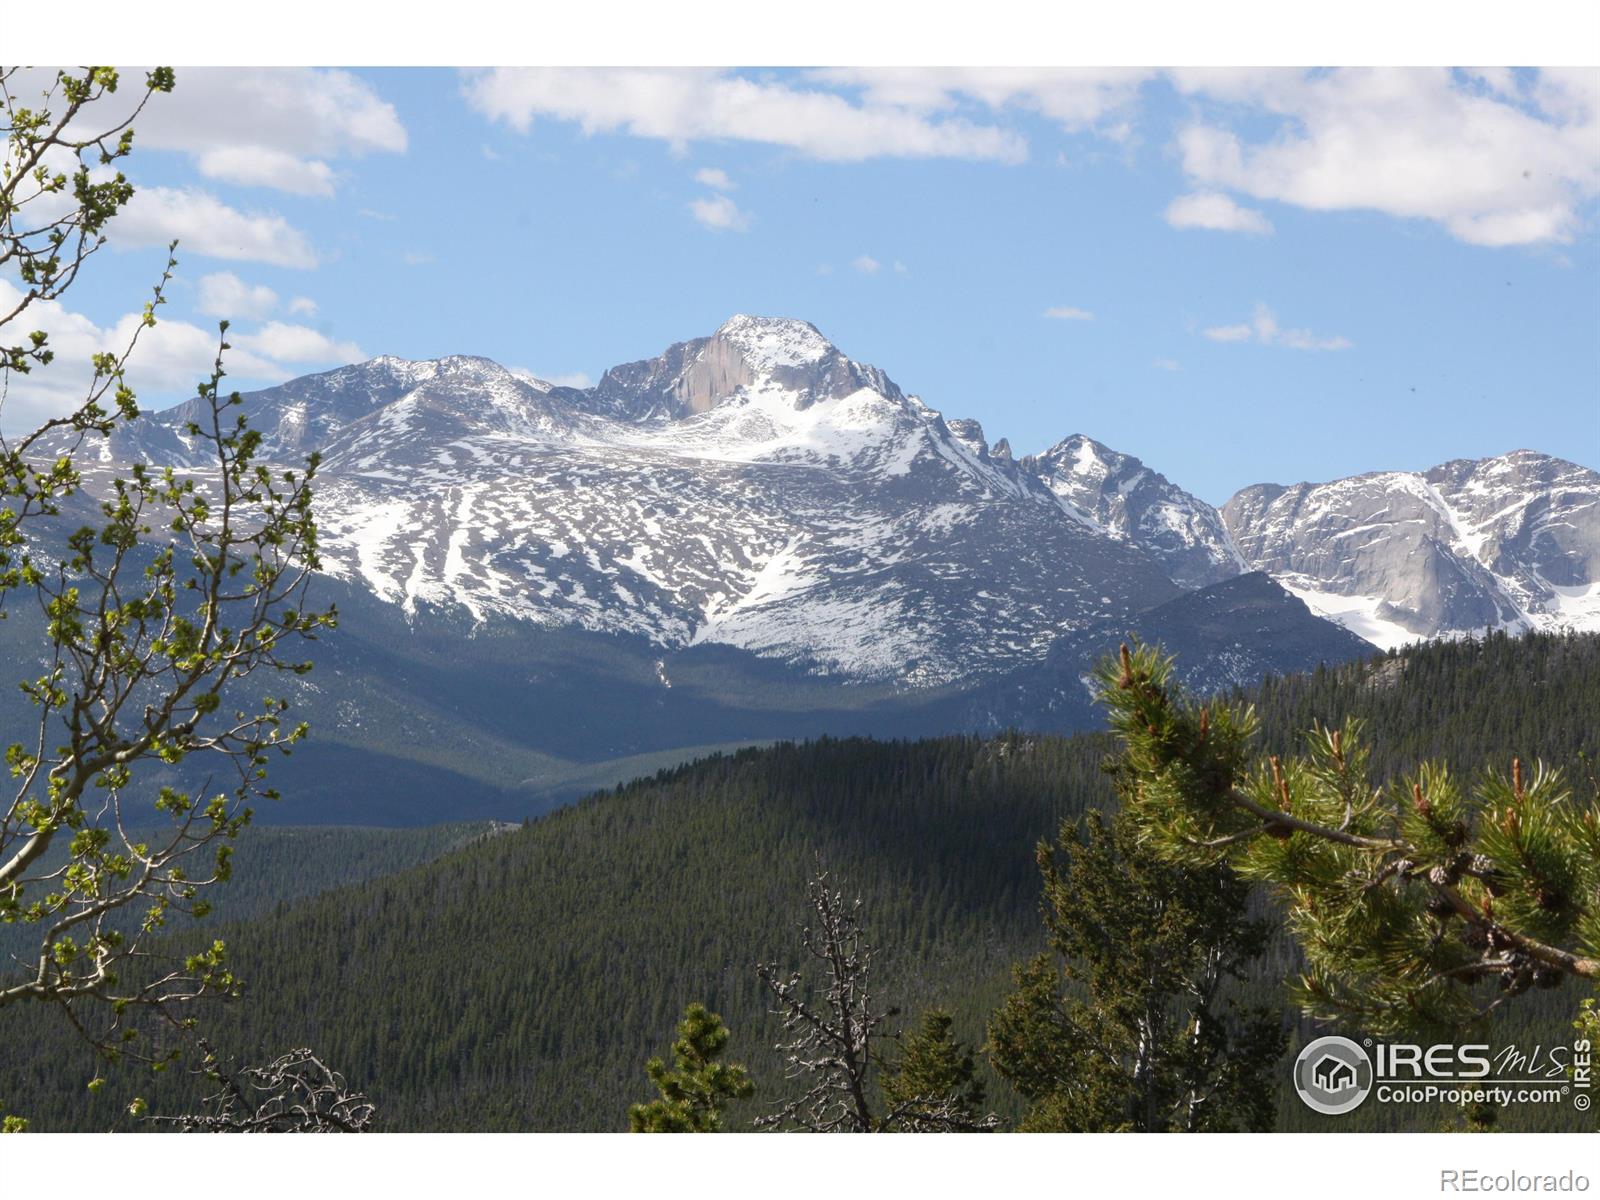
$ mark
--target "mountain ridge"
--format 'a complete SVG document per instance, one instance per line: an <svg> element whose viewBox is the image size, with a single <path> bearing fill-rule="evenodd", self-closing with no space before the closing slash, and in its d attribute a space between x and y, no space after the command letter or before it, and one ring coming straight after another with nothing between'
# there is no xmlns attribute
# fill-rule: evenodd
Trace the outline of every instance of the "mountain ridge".
<svg viewBox="0 0 1600 1200"><path fill-rule="evenodd" d="M1217 509L1140 460L1078 432L1038 454L1014 458L1006 438L989 445L977 420L943 417L875 367L846 356L809 321L737 314L708 336L676 343L657 357L614 366L591 388L560 387L473 355L412 362L391 355L297 379L243 398L269 459L323 452L326 557L331 571L412 612L419 601L458 604L478 620L491 611L535 622L642 635L666 647L722 642L844 678L887 679L920 688L1042 660L1054 641L1251 571L1265 571L1313 611L1381 646L1490 628L1600 628L1600 474L1533 451L1445 463L1423 472L1375 472L1320 484L1251 484ZM181 430L196 401L121 426L98 450L100 467L137 457L199 470L194 441ZM1520 502L1546 519L1520 525L1510 508Z"/></svg>

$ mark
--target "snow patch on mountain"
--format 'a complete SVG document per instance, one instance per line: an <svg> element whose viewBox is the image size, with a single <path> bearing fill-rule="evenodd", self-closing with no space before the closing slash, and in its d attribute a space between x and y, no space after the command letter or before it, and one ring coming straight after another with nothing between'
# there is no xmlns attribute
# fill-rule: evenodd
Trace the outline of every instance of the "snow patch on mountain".
<svg viewBox="0 0 1600 1200"><path fill-rule="evenodd" d="M1414 631L1384 615L1390 609L1386 601L1376 596L1346 596L1312 587L1304 576L1278 575L1273 578L1289 593L1304 602L1313 613L1330 619L1372 644L1386 650L1393 650L1420 640Z"/></svg>

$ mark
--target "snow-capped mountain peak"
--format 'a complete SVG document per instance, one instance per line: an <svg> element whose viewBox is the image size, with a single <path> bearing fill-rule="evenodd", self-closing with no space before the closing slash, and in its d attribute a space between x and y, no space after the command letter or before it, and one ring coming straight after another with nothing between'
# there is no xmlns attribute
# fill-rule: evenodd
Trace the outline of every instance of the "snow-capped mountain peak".
<svg viewBox="0 0 1600 1200"><path fill-rule="evenodd" d="M791 318L777 318L735 314L712 335L711 342L722 342L736 349L757 373L769 374L776 370L805 367L837 354L837 349L809 322Z"/></svg>
<svg viewBox="0 0 1600 1200"><path fill-rule="evenodd" d="M1161 562L1175 582L1187 588L1203 587L1242 573L1246 568L1216 509L1176 486L1133 456L1122 454L1082 434L1074 434L1039 455L1023 459L1023 469L1041 481L1073 515L1104 530L1109 536L1138 546Z"/></svg>
<svg viewBox="0 0 1600 1200"><path fill-rule="evenodd" d="M785 393L792 407L803 408L824 399L846 396L865 388L897 400L901 391L879 369L848 359L811 324L795 319L735 315L710 336L672 345L660 356L611 368L586 396L589 407L598 414L636 422L675 421L703 413L736 396L752 392Z"/></svg>
<svg viewBox="0 0 1600 1200"><path fill-rule="evenodd" d="M1481 460L1455 460L1424 471L1377 472L1319 484L1257 485L1238 492L1222 510L1231 532L1250 565L1268 571L1314 610L1341 622L1378 645L1393 646L1417 639L1501 630L1600 628L1600 473L1535 451L1521 450Z"/></svg>

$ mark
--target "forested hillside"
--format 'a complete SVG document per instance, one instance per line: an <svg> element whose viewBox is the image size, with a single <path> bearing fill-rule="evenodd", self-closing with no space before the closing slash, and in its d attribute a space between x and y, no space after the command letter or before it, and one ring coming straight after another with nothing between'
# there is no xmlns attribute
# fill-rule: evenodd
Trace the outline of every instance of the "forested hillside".
<svg viewBox="0 0 1600 1200"><path fill-rule="evenodd" d="M1490 760L1503 768L1513 753L1530 762L1539 758L1583 774L1576 756L1586 749L1593 756L1600 739L1600 637L1529 634L1515 638L1496 633L1485 639L1435 643L1359 664L1264 680L1258 687L1236 693L1255 704L1262 720L1264 742L1276 751L1289 750L1314 720L1333 721L1348 712L1369 721L1375 769L1384 776L1426 757L1439 755L1459 768L1474 771Z"/></svg>
<svg viewBox="0 0 1600 1200"><path fill-rule="evenodd" d="M1065 818L1113 798L1100 764L1112 745L1104 734L1066 738L1015 735L902 742L827 740L723 755L639 781L407 870L334 891L223 931L248 990L244 1000L208 1017L218 1043L248 1061L300 1044L314 1046L377 1100L385 1127L423 1129L623 1129L628 1102L646 1097L645 1059L665 1050L685 1003L699 999L721 1012L734 1032L729 1057L750 1067L758 1093L730 1118L738 1126L784 1088L754 963L796 961L805 880L819 860L865 902L865 927L881 951L881 993L909 1025L930 1005L948 1007L960 1039L977 1044L1014 964L1042 947L1033 847ZM1401 657L1265 683L1255 691L1268 748L1289 747L1310 720L1367 716L1380 779L1434 754L1473 774L1488 763L1542 756L1587 788L1579 755L1600 741L1600 638L1541 636L1428 646ZM0 1097L40 1128L109 1128L135 1091L170 1109L185 1104L184 1086L117 1069L93 1097L82 1086L96 1069L51 1012L22 1008L0 1013ZM1576 1001L1570 986L1517 1004L1496 1033L1548 1040ZM1269 992L1294 961L1280 942L1257 985ZM1350 1127L1313 1117L1286 1102L1281 1124L1306 1128ZM1013 1116L1017 1099L990 1075L991 1102ZM304 866L288 859L258 866L267 880ZM1397 1119L1388 1110L1367 1106L1362 1122Z"/></svg>
<svg viewBox="0 0 1600 1200"><path fill-rule="evenodd" d="M480 821L397 829L329 826L301 827L266 826L248 829L236 842L232 877L225 886L211 888L206 896L213 906L208 922L241 921L286 908L296 901L334 888L401 871L513 827L509 825ZM15 954L36 950L39 933L34 925L0 923L0 978L4 978ZM45 859L47 866L64 857L64 850ZM138 920L139 913L128 913L127 920Z"/></svg>

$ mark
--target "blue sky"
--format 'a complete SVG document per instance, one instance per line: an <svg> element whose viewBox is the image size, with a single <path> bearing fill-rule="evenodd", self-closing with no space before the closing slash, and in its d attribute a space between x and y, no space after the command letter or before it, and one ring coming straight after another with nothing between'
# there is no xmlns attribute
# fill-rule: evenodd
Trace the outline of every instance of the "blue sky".
<svg viewBox="0 0 1600 1200"><path fill-rule="evenodd" d="M177 92L153 101L127 172L144 191L66 307L44 319L65 352L107 339L161 268L160 243L180 235L180 273L136 383L152 407L189 395L218 312L235 316L236 383L256 386L364 356L477 353L561 382L594 381L606 367L711 331L735 311L802 317L950 417L970 415L1025 454L1079 431L1132 454L1213 503L1252 482L1318 480L1382 468L1415 468L1527 446L1600 467L1600 72L1517 71L786 71L572 70L555 71L307 70L180 71ZM7 425L59 406L65 395L14 381Z"/></svg>

